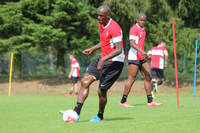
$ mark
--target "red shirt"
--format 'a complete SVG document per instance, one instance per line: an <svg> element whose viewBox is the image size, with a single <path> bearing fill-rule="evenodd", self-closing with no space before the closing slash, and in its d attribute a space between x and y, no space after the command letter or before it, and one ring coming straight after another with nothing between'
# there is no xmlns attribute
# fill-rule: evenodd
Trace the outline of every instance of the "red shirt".
<svg viewBox="0 0 200 133"><path fill-rule="evenodd" d="M71 69L73 69L72 74L73 77L79 77L79 68L80 70L79 62L75 59L74 58L71 62Z"/></svg>
<svg viewBox="0 0 200 133"><path fill-rule="evenodd" d="M146 34L146 32L144 28L142 28L137 24L135 24L135 25L131 27L129 35L129 40L134 40L138 48L142 49L142 50L144 49L144 45ZM142 60L146 59L142 56L141 52L140 52L135 49L131 47L129 51L128 58L128 60Z"/></svg>
<svg viewBox="0 0 200 133"><path fill-rule="evenodd" d="M104 28L103 24L99 24L100 35L101 51L101 57L103 57L107 55L113 51L114 49L115 51L114 43L118 42L122 42L122 49L123 47L123 43L122 32L121 28L114 20L110 19L107 25ZM111 59L108 60L110 61L117 61L124 62L125 54L124 55L124 50L122 50L121 54L120 54L116 56Z"/></svg>
<svg viewBox="0 0 200 133"><path fill-rule="evenodd" d="M151 48L149 52L148 50L148 54L152 55L151 56L151 68L165 69L164 68L164 56L167 56L168 54L167 49L163 47L159 46L154 46L156 47Z"/></svg>

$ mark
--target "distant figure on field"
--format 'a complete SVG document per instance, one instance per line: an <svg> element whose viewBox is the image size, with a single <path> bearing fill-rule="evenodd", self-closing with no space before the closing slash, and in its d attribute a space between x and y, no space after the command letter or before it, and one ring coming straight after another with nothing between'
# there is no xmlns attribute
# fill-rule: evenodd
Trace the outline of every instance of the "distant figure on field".
<svg viewBox="0 0 200 133"><path fill-rule="evenodd" d="M147 105L145 106L159 106L162 104L154 102L153 99L151 92L151 82L150 69L146 59L148 56L146 52L144 50L144 45L145 41L146 33L144 26L146 19L146 15L142 13L140 13L137 18L137 23L131 27L129 35L130 45L131 47L128 54L128 78L125 85L123 94L122 98L120 102L120 106L123 107L131 107L131 105L127 102L127 98L131 89L132 86L135 81L138 71L140 71L144 78L144 87L146 91L147 99Z"/></svg>
<svg viewBox="0 0 200 133"><path fill-rule="evenodd" d="M161 85L163 83L164 73L164 67L167 67L167 64L168 52L166 48L165 49L166 45L166 41L162 39L160 40L158 45L152 48L148 51L148 54L151 58L151 68L152 84L152 93L158 91L158 85Z"/></svg>
<svg viewBox="0 0 200 133"><path fill-rule="evenodd" d="M77 97L78 95L78 86L79 72L80 68L79 63L75 58L75 55L72 54L69 56L71 64L70 66L71 66L70 74L69 72L68 78L71 79L72 83L72 86L68 94L65 94L65 96L72 96L73 90L74 92L74 96Z"/></svg>

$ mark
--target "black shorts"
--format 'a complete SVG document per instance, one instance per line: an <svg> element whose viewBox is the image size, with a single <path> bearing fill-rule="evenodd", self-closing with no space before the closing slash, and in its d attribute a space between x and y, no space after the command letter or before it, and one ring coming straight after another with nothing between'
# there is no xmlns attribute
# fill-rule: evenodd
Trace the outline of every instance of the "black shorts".
<svg viewBox="0 0 200 133"><path fill-rule="evenodd" d="M142 64L143 64L148 61L145 59L143 60L128 60L128 65L133 64L139 66L139 69L141 69Z"/></svg>
<svg viewBox="0 0 200 133"><path fill-rule="evenodd" d="M100 80L99 88L103 90L108 90L118 78L120 75L122 71L124 63L123 62L113 61L106 61L104 62L104 66L101 72L99 70L98 72L97 66L100 59L100 57L98 57L98 58L94 60L94 61L90 63L86 70L86 74L87 73L94 76L97 79L95 80Z"/></svg>
<svg viewBox="0 0 200 133"><path fill-rule="evenodd" d="M78 82L79 77L73 77L72 75L71 80L73 84L74 84Z"/></svg>
<svg viewBox="0 0 200 133"><path fill-rule="evenodd" d="M151 69L151 77L153 78L157 78L161 79L164 78L164 69L152 68Z"/></svg>

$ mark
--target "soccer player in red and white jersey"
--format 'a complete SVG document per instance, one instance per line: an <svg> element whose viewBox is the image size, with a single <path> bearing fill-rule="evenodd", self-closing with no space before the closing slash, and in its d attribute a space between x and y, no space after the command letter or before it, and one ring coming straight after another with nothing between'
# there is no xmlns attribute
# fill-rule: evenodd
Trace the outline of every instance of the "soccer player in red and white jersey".
<svg viewBox="0 0 200 133"><path fill-rule="evenodd" d="M148 54L151 58L151 69L152 85L152 91L156 92L158 91L158 87L157 86L162 84L163 83L164 73L164 67L167 67L167 64L168 52L166 48L166 41L162 39L160 40L158 45L152 48L148 51Z"/></svg>
<svg viewBox="0 0 200 133"><path fill-rule="evenodd" d="M81 52L86 55L90 55L94 50L101 49L101 56L96 59L90 63L86 70L86 71L81 81L81 87L78 96L77 103L74 109L74 111L76 111L78 115L80 115L81 109L89 93L89 87L95 80L99 80L99 87L98 91L99 101L99 108L98 112L96 116L92 118L91 122L99 122L103 120L103 116L105 107L107 102L107 92L108 90L118 78L123 68L125 55L124 53L123 46L122 30L118 23L113 20L110 16L110 10L108 6L104 5L99 7L97 13L99 22L100 38L100 43L90 48L84 50L84 51Z"/></svg>
<svg viewBox="0 0 200 133"><path fill-rule="evenodd" d="M127 98L133 84L135 80L137 74L139 70L140 70L144 78L144 86L146 91L147 97L147 106L160 106L161 104L154 102L153 99L151 92L151 82L150 69L148 64L146 60L147 56L147 54L144 50L144 45L146 34L144 26L146 19L146 15L142 13L140 13L137 18L137 23L131 27L129 35L130 45L131 47L128 54L128 65L129 63L128 70L128 80L127 80L125 85L123 95L120 104L121 107L131 107L131 105L127 102Z"/></svg>
<svg viewBox="0 0 200 133"><path fill-rule="evenodd" d="M79 73L80 67L79 62L75 59L75 55L71 54L69 57L71 62L71 67L70 74L69 72L68 78L71 79L72 83L72 86L68 94L65 94L65 96L72 96L73 91L75 92L74 96L77 97L78 95L78 85Z"/></svg>

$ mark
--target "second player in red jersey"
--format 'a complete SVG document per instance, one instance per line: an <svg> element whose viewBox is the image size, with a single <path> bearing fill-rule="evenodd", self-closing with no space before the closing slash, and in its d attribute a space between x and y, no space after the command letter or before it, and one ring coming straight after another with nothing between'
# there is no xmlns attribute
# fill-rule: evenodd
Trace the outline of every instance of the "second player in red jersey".
<svg viewBox="0 0 200 133"><path fill-rule="evenodd" d="M128 58L128 80L127 80L125 85L123 94L122 98L120 102L120 106L125 107L131 107L131 105L127 102L127 98L131 89L132 86L135 81L138 71L140 71L142 74L144 78L144 86L146 91L147 99L147 106L160 106L161 104L154 102L153 99L151 92L151 82L150 69L147 62L146 63L147 54L144 50L144 45L146 34L144 26L146 19L146 15L141 13L138 15L137 22L134 26L131 27L130 32L129 38L131 47L129 51Z"/></svg>

